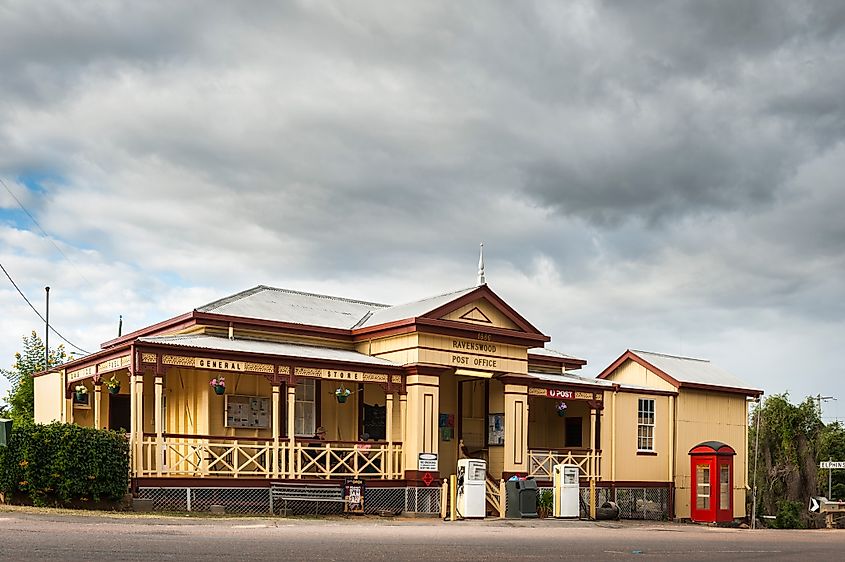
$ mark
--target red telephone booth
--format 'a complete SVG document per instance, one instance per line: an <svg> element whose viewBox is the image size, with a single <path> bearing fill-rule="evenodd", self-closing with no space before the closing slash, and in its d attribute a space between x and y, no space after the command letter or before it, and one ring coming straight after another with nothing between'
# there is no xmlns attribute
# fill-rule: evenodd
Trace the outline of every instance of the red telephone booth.
<svg viewBox="0 0 845 562"><path fill-rule="evenodd" d="M698 522L724 522L733 520L733 460L736 453L734 449L723 443L716 441L710 441L699 444L689 451L691 466L691 520Z"/></svg>

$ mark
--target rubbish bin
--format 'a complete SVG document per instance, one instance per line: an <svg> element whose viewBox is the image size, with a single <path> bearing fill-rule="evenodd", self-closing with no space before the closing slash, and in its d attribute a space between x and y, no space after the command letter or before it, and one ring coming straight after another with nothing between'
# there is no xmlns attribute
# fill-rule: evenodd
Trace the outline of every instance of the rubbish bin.
<svg viewBox="0 0 845 562"><path fill-rule="evenodd" d="M6 446L8 441L11 437L12 425L12 420L8 419L0 419L0 446Z"/></svg>
<svg viewBox="0 0 845 562"><path fill-rule="evenodd" d="M505 483L506 487L506 518L537 518L537 510L538 488L536 482L532 477L524 480L510 480Z"/></svg>

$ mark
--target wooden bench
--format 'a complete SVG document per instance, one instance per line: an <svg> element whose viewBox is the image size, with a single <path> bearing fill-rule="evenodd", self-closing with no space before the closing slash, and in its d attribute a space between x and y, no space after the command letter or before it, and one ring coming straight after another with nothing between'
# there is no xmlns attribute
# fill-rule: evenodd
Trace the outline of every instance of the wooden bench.
<svg viewBox="0 0 845 562"><path fill-rule="evenodd" d="M348 502L344 498L344 491L342 486L337 484L301 484L271 483L271 497L273 513L276 513L276 500L284 501L284 514L286 515L288 511L288 502L292 501L307 502L312 502L315 506L315 515L317 515L319 510L319 506L328 503L345 504Z"/></svg>

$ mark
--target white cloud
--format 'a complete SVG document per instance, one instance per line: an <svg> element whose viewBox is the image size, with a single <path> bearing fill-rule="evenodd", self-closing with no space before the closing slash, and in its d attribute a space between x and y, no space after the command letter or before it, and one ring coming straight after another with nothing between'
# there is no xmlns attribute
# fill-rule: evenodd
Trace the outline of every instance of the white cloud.
<svg viewBox="0 0 845 562"><path fill-rule="evenodd" d="M39 304L45 284L53 287L52 321L67 337L87 350L114 336L120 313L127 332L259 283L396 303L473 284L478 242L485 241L490 285L569 353L585 357L594 373L630 346L709 357L770 393L789 388L798 396L845 389L819 390L836 361L845 291L845 206L839 173L845 160L843 11L835 6L756 3L713 7L692 3L661 7L585 1L572 4L360 3L252 4L250 8L147 2L78 5L14 2L0 17L0 65L7 91L0 109L0 175L68 256L64 258L0 189L0 260ZM0 357L11 357L21 337L40 323L8 286L0 288L3 316ZM38 190L28 189L21 178L41 178ZM794 355L807 375L795 378Z"/></svg>

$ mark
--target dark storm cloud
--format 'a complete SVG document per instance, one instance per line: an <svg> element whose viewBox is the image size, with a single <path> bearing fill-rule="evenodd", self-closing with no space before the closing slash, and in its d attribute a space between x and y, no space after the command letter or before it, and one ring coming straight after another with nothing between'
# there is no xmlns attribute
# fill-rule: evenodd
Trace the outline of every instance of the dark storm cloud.
<svg viewBox="0 0 845 562"><path fill-rule="evenodd" d="M612 39L628 45L628 64L605 68L605 76L636 107L632 111L612 97L594 98L592 108L600 107L614 133L612 138L599 138L587 132L582 141L593 145L586 156L564 152L524 165L526 192L565 214L580 216L606 223L637 217L653 222L674 220L683 215L739 208L751 210L770 205L803 163L842 140L845 33L830 22L845 21L845 13L840 2L808 6L767 2L714 3L607 3L600 17L614 22L621 35Z"/></svg>

